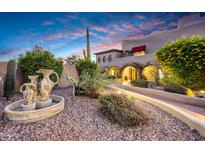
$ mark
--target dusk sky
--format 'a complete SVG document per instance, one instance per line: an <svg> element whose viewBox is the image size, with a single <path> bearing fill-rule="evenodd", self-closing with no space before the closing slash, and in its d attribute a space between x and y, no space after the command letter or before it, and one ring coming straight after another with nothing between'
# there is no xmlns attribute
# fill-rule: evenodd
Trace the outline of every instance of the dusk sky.
<svg viewBox="0 0 205 154"><path fill-rule="evenodd" d="M154 31L165 31L176 28L178 19L190 13L0 13L0 30L1 28L0 37L0 60L7 60L13 58L17 58L19 54L23 54L24 53L35 45L39 45L53 53L57 57L69 56L75 54L81 54L86 45L86 28L88 27L90 31L91 51L92 53L113 48L121 49L122 40L129 39L136 39L148 35Z"/></svg>

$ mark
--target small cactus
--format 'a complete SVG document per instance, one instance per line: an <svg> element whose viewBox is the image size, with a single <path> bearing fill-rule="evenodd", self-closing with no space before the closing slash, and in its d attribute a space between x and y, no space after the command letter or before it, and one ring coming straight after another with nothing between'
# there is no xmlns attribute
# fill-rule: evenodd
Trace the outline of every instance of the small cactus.
<svg viewBox="0 0 205 154"><path fill-rule="evenodd" d="M83 51L84 59L88 58L87 57L85 50L84 48Z"/></svg>
<svg viewBox="0 0 205 154"><path fill-rule="evenodd" d="M8 98L7 99L7 100L11 98L14 94L15 90L15 81L16 65L16 61L14 60L10 60L7 65L7 74L5 75L4 84L4 97Z"/></svg>

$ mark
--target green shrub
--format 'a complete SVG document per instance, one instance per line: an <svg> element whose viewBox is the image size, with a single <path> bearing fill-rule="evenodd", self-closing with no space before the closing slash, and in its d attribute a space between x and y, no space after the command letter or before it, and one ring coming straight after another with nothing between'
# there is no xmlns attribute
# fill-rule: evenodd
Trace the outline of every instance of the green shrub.
<svg viewBox="0 0 205 154"><path fill-rule="evenodd" d="M27 80L25 81L29 81L28 75L35 75L37 71L38 70L43 68L48 69L53 69L59 76L60 77L62 73L63 69L63 63L55 58L54 55L47 51L46 51L40 47L37 46L36 45L32 51L25 52L27 53L24 55L20 55L18 60L20 69L22 70L24 77ZM54 81L56 81L56 77L55 75L51 75L51 79ZM41 76L40 79L42 78Z"/></svg>
<svg viewBox="0 0 205 154"><path fill-rule="evenodd" d="M76 82L75 87L75 94L78 95L82 95L87 96L93 98L98 98L100 95L101 89L107 84L111 81L108 77L106 73L102 73L99 71L98 71L94 73L96 74L88 74L88 72L82 72L78 81Z"/></svg>
<svg viewBox="0 0 205 154"><path fill-rule="evenodd" d="M175 93L186 95L187 95L188 89L185 87L180 85L174 84L166 84L168 85L164 85L163 88L165 91Z"/></svg>
<svg viewBox="0 0 205 154"><path fill-rule="evenodd" d="M163 68L164 71L168 74L168 78L175 79L175 83L182 85L195 90L202 89L205 87L205 36L201 36L197 35L198 36L187 37L183 37L174 41L168 43L158 50L156 54L156 58L157 60Z"/></svg>
<svg viewBox="0 0 205 154"><path fill-rule="evenodd" d="M123 126L129 127L130 126L140 126L146 123L148 119L147 116L140 107L136 106L132 100L123 95L109 94L110 95L105 95L101 97L100 97L99 101L102 105L100 109L100 110L112 123L116 122L122 125Z"/></svg>
<svg viewBox="0 0 205 154"><path fill-rule="evenodd" d="M92 60L85 58L87 59L78 59L76 63L77 68L79 71L80 76L83 72L85 72L92 76L95 75L96 71L98 71L98 69L99 69L97 65L94 61L90 61Z"/></svg>
<svg viewBox="0 0 205 154"><path fill-rule="evenodd" d="M101 89L113 79L105 72L107 71L102 71L94 61L92 61L88 58L85 59L78 59L76 65L80 75L79 80L76 82L75 87L75 94L78 95L82 95L87 96L93 98L98 98L100 95Z"/></svg>
<svg viewBox="0 0 205 154"><path fill-rule="evenodd" d="M147 81L143 79L138 79L136 80L132 80L131 83L132 86L140 87L147 88L148 86L148 81Z"/></svg>

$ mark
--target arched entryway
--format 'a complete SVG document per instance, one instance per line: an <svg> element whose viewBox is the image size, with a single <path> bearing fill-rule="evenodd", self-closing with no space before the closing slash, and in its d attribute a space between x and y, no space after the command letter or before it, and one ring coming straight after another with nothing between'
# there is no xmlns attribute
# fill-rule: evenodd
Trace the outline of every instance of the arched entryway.
<svg viewBox="0 0 205 154"><path fill-rule="evenodd" d="M131 66L127 66L123 68L122 71L122 82L128 82L132 80L136 80L137 78L137 69L135 67Z"/></svg>
<svg viewBox="0 0 205 154"><path fill-rule="evenodd" d="M162 70L157 67L158 66L153 65L149 65L145 67L144 68L142 72L142 74L146 80L156 82L158 82L159 79L163 78L164 75L163 74Z"/></svg>
<svg viewBox="0 0 205 154"><path fill-rule="evenodd" d="M109 75L117 77L119 73L119 69L116 67L114 66L108 69L108 73Z"/></svg>

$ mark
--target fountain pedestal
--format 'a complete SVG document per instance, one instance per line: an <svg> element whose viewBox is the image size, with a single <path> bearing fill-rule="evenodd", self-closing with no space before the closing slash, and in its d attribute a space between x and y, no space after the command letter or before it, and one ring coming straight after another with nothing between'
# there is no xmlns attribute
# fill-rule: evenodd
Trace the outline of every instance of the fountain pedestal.
<svg viewBox="0 0 205 154"><path fill-rule="evenodd" d="M20 110L25 111L29 111L37 109L36 108L36 104L34 102L33 104L25 105L26 104L21 104L20 106Z"/></svg>
<svg viewBox="0 0 205 154"><path fill-rule="evenodd" d="M49 100L42 101L38 101L36 104L36 108L39 109L51 106L52 104L52 99L47 99Z"/></svg>

